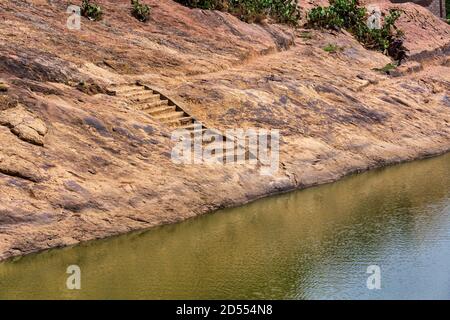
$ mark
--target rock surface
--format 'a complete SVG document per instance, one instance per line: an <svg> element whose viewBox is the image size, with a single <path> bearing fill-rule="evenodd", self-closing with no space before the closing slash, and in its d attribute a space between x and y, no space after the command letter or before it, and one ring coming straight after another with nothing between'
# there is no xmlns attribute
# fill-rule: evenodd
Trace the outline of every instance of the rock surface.
<svg viewBox="0 0 450 320"><path fill-rule="evenodd" d="M6 126L10 128L12 133L19 137L20 139L36 145L43 146L44 144L44 138L48 130L44 122L26 110L21 106L17 106L12 108L6 108L6 110L0 111L0 125Z"/></svg>
<svg viewBox="0 0 450 320"><path fill-rule="evenodd" d="M66 26L68 1L14 1L0 1L0 84L0 135L0 259L183 220L224 207L238 205L271 194L337 180L345 175L381 166L443 153L450 150L450 80L449 63L450 27L417 5L382 2L383 8L398 7L406 12L401 22L412 57L408 65L392 76L374 70L392 61L380 53L366 50L348 34L289 29L278 25L248 25L225 13L187 9L170 0L146 2L152 6L151 20L144 25L129 15L129 1L97 1L104 7L105 17L100 23L81 19L81 30L69 30ZM281 130L280 167L274 176L262 176L257 168L251 165L176 165L171 160L171 130L143 112L131 108L123 100L108 94L108 85L137 82L146 84L181 102L187 111L209 127L221 130L233 128L263 128ZM327 53L322 49L332 42L343 49L336 53Z"/></svg>

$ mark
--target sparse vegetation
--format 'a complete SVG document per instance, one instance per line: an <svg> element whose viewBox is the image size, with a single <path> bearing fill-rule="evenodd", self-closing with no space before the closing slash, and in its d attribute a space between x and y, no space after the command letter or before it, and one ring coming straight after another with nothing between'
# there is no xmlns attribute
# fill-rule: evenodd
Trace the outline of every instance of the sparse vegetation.
<svg viewBox="0 0 450 320"><path fill-rule="evenodd" d="M284 23L293 25L297 25L300 17L300 9L296 0L175 0L178 2L188 7L212 10L218 10L228 12L236 16L242 20L250 23L255 22L260 22L267 18L268 18L280 23Z"/></svg>
<svg viewBox="0 0 450 320"><path fill-rule="evenodd" d="M313 34L311 32L303 31L300 33L300 37L304 40L309 40L313 38Z"/></svg>
<svg viewBox="0 0 450 320"><path fill-rule="evenodd" d="M367 24L368 13L365 7L359 5L359 0L330 0L330 6L326 7L316 7L309 11L307 15L309 26L315 28L336 29L334 30L344 29L353 34L366 48L370 49L379 50L399 61L403 60L406 56L406 49L403 45L402 35L404 34L397 28L395 24L401 14L396 10L390 10L389 14L384 18L384 22L380 29L371 29Z"/></svg>
<svg viewBox="0 0 450 320"><path fill-rule="evenodd" d="M389 73L398 67L398 64L394 63L388 63L382 68L375 68L372 70L387 74L391 74Z"/></svg>
<svg viewBox="0 0 450 320"><path fill-rule="evenodd" d="M335 53L339 51L342 51L343 49L343 48L335 44L328 44L323 48L324 50L325 51L329 53Z"/></svg>
<svg viewBox="0 0 450 320"><path fill-rule="evenodd" d="M101 19L103 14L103 12L100 6L94 3L93 2L92 4L90 0L84 0L82 1L81 10L81 15L91 20L96 21Z"/></svg>
<svg viewBox="0 0 450 320"><path fill-rule="evenodd" d="M446 15L447 23L450 24L450 0L446 0Z"/></svg>
<svg viewBox="0 0 450 320"><path fill-rule="evenodd" d="M132 8L132 15L137 19L142 22L144 22L148 21L150 13L150 8L148 5L140 3L140 1L138 0L131 0Z"/></svg>

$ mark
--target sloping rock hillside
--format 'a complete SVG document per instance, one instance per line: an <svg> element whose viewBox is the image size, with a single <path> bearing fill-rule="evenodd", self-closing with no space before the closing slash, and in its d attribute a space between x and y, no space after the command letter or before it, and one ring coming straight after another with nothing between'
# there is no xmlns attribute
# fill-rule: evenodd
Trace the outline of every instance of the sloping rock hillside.
<svg viewBox="0 0 450 320"><path fill-rule="evenodd" d="M390 59L380 53L366 50L346 32L322 32L302 29L294 30L284 26L247 24L227 14L188 9L170 0L146 0L153 7L149 23L141 23L132 17L128 0L112 1L98 0L106 13L99 23L82 18L80 30L69 30L66 23L69 15L65 12L71 1L49 0L0 0L0 259L183 220L224 207L238 205L266 195L333 181L354 172L443 153L450 149L450 26L431 15L427 10L412 4L379 3L384 9L395 7L405 11L400 22L412 58L389 75L373 70L389 63ZM280 129L280 169L272 176L261 175L259 168L252 165L179 165L171 161L171 152L175 144L171 139L171 128L112 93L110 88L138 82L157 90L181 104L185 111L209 127L219 130L238 128ZM340 49L331 54L322 49L330 43Z"/></svg>

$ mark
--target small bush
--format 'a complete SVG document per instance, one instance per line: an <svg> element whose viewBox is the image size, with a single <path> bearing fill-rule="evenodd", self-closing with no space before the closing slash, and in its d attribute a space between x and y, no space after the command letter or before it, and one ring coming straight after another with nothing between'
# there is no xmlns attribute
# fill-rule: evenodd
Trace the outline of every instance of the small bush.
<svg viewBox="0 0 450 320"><path fill-rule="evenodd" d="M390 10L389 14L384 18L384 23L380 29L372 29L368 27L367 22L368 15L366 8L359 6L359 0L330 0L330 7L316 7L309 11L307 15L309 26L316 28L337 29L345 29L354 35L359 42L369 49L379 50L399 61L406 57L406 49L403 45L402 32L394 25L400 16L400 12L396 10Z"/></svg>
<svg viewBox="0 0 450 320"><path fill-rule="evenodd" d="M313 38L313 34L310 32L303 31L300 33L300 37L304 40L309 40Z"/></svg>
<svg viewBox="0 0 450 320"><path fill-rule="evenodd" d="M335 53L339 51L342 51L343 49L343 48L335 44L328 44L322 49L325 51L329 53Z"/></svg>
<svg viewBox="0 0 450 320"><path fill-rule="evenodd" d="M139 0L131 0L132 8L132 15L137 19L142 22L144 22L148 21L150 13L150 8L149 6L145 4L141 4Z"/></svg>
<svg viewBox="0 0 450 320"><path fill-rule="evenodd" d="M90 0L83 0L82 2L81 11L81 15L91 20L96 21L101 19L103 14L101 7L96 4L90 2Z"/></svg>
<svg viewBox="0 0 450 320"><path fill-rule="evenodd" d="M240 19L247 22L259 22L267 18L273 19L275 22L297 25L300 17L300 9L296 0L175 0L178 2L186 6L193 8L198 8L212 10L218 10L228 12L236 16Z"/></svg>
<svg viewBox="0 0 450 320"><path fill-rule="evenodd" d="M450 0L446 0L446 5L445 3L446 8L446 12L447 22L450 23Z"/></svg>
<svg viewBox="0 0 450 320"><path fill-rule="evenodd" d="M358 6L358 0L330 0L330 7L322 7L320 6L312 9L307 13L308 23L311 26L319 28L334 29L344 28L349 29L359 25L361 21L363 21L366 15L366 9Z"/></svg>
<svg viewBox="0 0 450 320"><path fill-rule="evenodd" d="M388 63L382 68L375 68L372 70L383 73L390 74L391 71L395 70L398 66L396 63Z"/></svg>

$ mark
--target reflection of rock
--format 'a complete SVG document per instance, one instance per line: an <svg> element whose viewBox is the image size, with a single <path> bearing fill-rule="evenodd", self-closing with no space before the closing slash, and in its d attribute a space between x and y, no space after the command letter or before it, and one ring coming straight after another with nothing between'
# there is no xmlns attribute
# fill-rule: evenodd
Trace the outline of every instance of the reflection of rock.
<svg viewBox="0 0 450 320"><path fill-rule="evenodd" d="M44 122L26 110L22 107L15 108L11 108L0 112L0 125L6 126L10 128L12 132L22 140L36 145L43 146L44 144L44 138L48 130Z"/></svg>

